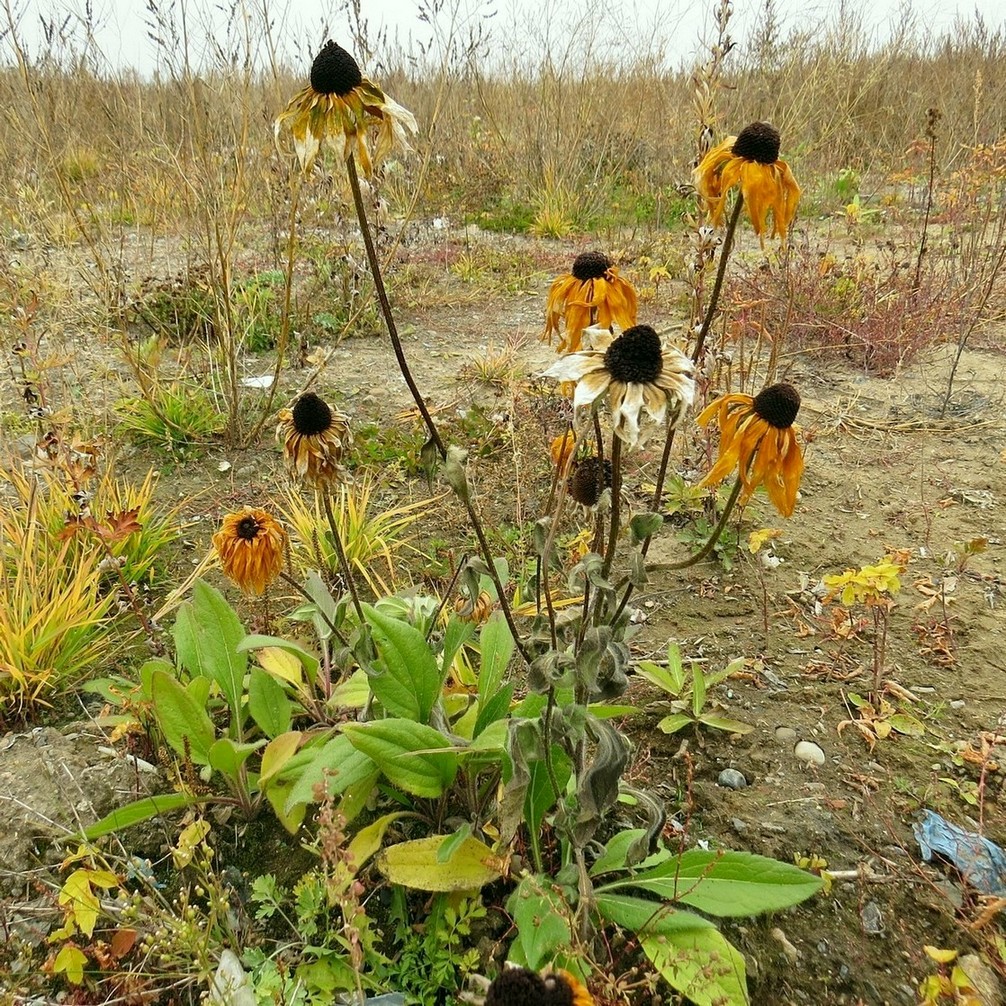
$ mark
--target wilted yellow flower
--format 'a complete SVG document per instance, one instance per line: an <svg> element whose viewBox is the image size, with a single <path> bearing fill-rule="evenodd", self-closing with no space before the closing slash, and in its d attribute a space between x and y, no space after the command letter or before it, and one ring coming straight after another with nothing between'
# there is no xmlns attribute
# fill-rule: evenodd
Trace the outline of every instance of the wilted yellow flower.
<svg viewBox="0 0 1006 1006"><path fill-rule="evenodd" d="M704 427L716 416L720 429L720 443L718 460L699 485L716 486L736 468L742 481L741 505L745 504L759 485L764 485L771 501L782 516L792 516L804 467L803 459L794 424L800 405L800 395L790 384L780 383L762 390L756 397L744 394L730 394L715 400L695 420Z"/></svg>
<svg viewBox="0 0 1006 1006"><path fill-rule="evenodd" d="M316 57L311 68L309 85L296 94L274 123L277 136L284 127L290 129L302 168L310 171L324 139L339 147L341 142L341 156L346 161L355 153L362 170L368 176L372 173L373 165L380 162L396 144L406 150L410 149L407 134L417 132L416 121L410 112L388 97L380 87L362 75L360 68L353 56L330 39ZM379 128L377 144L371 157L366 140L367 127L374 124Z"/></svg>
<svg viewBox="0 0 1006 1006"><path fill-rule="evenodd" d="M796 213L801 191L788 164L779 158L780 134L770 123L756 122L744 128L739 135L728 137L704 156L694 171L694 181L699 195L705 204L715 226L722 222L726 197L730 189L738 185L755 232L763 243L768 214L772 210L772 235L785 239Z"/></svg>
<svg viewBox="0 0 1006 1006"><path fill-rule="evenodd" d="M223 572L244 591L255 594L262 594L268 585L278 577L283 567L286 533L273 516L261 509L246 507L239 511L225 516L220 529L212 536L213 545L220 558Z"/></svg>
<svg viewBox="0 0 1006 1006"><path fill-rule="evenodd" d="M565 325L565 331L556 350L561 353L580 351L583 330L592 324L608 330L613 324L625 330L636 324L637 310L637 295L633 285L618 275L618 270L607 256L597 250L579 254L574 261L571 272L557 278L550 288L546 308L546 326L543 339L549 342L553 335L559 335L561 320Z"/></svg>
<svg viewBox="0 0 1006 1006"><path fill-rule="evenodd" d="M347 480L342 462L343 454L352 441L348 418L345 414L333 409L315 393L309 391L298 398L291 409L282 409L278 415L277 436L284 441L284 457L293 478L315 488L329 488Z"/></svg>
<svg viewBox="0 0 1006 1006"><path fill-rule="evenodd" d="M550 455L553 465L558 468L560 477L568 476L576 445L576 436L572 430L568 430L553 439L550 446Z"/></svg>

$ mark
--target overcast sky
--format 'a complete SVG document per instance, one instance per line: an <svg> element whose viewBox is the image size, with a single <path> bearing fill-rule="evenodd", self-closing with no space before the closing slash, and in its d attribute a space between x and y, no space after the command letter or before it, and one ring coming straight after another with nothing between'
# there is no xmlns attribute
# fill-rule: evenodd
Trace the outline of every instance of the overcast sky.
<svg viewBox="0 0 1006 1006"><path fill-rule="evenodd" d="M712 0L486 0L361 0L362 16L367 19L371 39L385 27L407 49L432 40L435 24L443 40L455 25L455 38L482 24L499 44L511 44L525 34L534 38L536 48L574 26L599 22L610 45L653 43L652 49L660 48L672 65L690 60L710 31ZM297 61L296 53L315 48L322 40L323 24L337 41L351 48L352 38L342 3L322 0L108 0L10 0L20 36L32 54L37 53L44 36L41 24L76 26L79 35L90 2L98 50L112 67L150 68L157 58L157 47L147 38L156 8L177 22L182 10L186 11L191 49L200 53L211 30L218 39L226 36L226 9L233 4L244 14L244 24L257 32L266 8L289 59ZM1001 28L1005 22L1002 0L848 0L845 8L856 12L864 25L879 41L908 9L921 28L938 34L952 27L956 19L972 20L977 13L991 29ZM816 3L812 0L773 0L784 27L813 28L835 19L840 1ZM742 45L767 0L734 0L733 37ZM439 11L424 23L420 10ZM3 44L9 54L9 36Z"/></svg>

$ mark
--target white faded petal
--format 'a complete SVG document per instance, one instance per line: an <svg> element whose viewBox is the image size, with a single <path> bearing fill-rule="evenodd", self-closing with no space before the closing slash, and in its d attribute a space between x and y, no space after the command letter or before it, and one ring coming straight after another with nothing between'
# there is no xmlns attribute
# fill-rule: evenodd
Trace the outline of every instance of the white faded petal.
<svg viewBox="0 0 1006 1006"><path fill-rule="evenodd" d="M558 381L578 381L587 373L604 365L604 356L600 354L588 351L568 354L560 358L541 375L545 377L550 377Z"/></svg>
<svg viewBox="0 0 1006 1006"><path fill-rule="evenodd" d="M417 123L412 113L385 94L385 107L392 120L396 136L405 147L409 149L405 133L415 135L418 130Z"/></svg>
<svg viewBox="0 0 1006 1006"><path fill-rule="evenodd" d="M604 353L618 335L617 328L614 334L609 329L596 326L589 326L583 329L582 338L583 344L591 350Z"/></svg>
<svg viewBox="0 0 1006 1006"><path fill-rule="evenodd" d="M639 383L630 383L614 382L612 386L612 392L610 401L613 430L618 437L630 446L634 446L639 438L639 415L644 403L644 385Z"/></svg>
<svg viewBox="0 0 1006 1006"><path fill-rule="evenodd" d="M643 394L643 406L648 414L657 422L662 422L665 416L668 402L667 392L653 384L645 384L641 386Z"/></svg>
<svg viewBox="0 0 1006 1006"><path fill-rule="evenodd" d="M575 389L573 403L575 409L594 402L605 390L612 381L609 372L604 368L602 359L602 364L579 380Z"/></svg>

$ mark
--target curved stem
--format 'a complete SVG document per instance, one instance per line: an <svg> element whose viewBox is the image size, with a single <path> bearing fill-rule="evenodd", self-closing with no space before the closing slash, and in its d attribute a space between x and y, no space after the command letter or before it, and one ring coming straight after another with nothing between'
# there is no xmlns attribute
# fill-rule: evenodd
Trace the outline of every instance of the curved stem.
<svg viewBox="0 0 1006 1006"><path fill-rule="evenodd" d="M683 569L696 564L708 556L714 549L727 523L739 496L742 486L742 480L738 477L718 523L710 537L700 550L689 557L676 563L660 564L661 569Z"/></svg>
<svg viewBox="0 0 1006 1006"><path fill-rule="evenodd" d="M602 576L607 577L613 561L620 527L621 464L621 439L614 433L612 437L611 461L612 473L610 521L608 535L608 540L602 566Z"/></svg>
<svg viewBox="0 0 1006 1006"><path fill-rule="evenodd" d="M354 158L352 154L346 161L348 174L358 219L375 288L398 365L438 452L442 458L446 458L446 450L435 424L411 373L397 329L383 280L377 255L367 218Z"/></svg>
<svg viewBox="0 0 1006 1006"><path fill-rule="evenodd" d="M702 356L705 340L715 314L736 229L743 205L743 196L738 192L731 217L727 227L721 252L715 281L705 315L692 355L692 360L698 362Z"/></svg>
<svg viewBox="0 0 1006 1006"><path fill-rule="evenodd" d="M361 628L366 624L360 600L347 556L345 552L341 538L331 506L331 502L327 491L322 490L321 494L326 515L339 561Z"/></svg>
<svg viewBox="0 0 1006 1006"><path fill-rule="evenodd" d="M316 599L294 578L285 571L281 570L278 577L290 586L315 607L319 616L342 645L348 648L348 643L338 628L318 605Z"/></svg>

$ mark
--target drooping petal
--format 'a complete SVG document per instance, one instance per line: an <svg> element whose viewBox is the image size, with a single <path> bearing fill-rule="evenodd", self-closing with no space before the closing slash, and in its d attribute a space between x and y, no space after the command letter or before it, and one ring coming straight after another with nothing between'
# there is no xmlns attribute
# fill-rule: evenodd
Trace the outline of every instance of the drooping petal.
<svg viewBox="0 0 1006 1006"><path fill-rule="evenodd" d="M572 353L562 356L541 375L560 381L579 381L587 374L593 371L604 368L604 354L592 351L582 351L577 353Z"/></svg>

